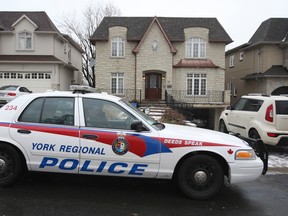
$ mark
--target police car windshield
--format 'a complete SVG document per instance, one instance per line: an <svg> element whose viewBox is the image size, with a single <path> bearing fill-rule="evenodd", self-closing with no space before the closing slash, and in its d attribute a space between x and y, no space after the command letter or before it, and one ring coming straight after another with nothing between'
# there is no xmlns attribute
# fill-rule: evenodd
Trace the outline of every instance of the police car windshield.
<svg viewBox="0 0 288 216"><path fill-rule="evenodd" d="M149 116L135 107L131 104L125 101L121 100L121 102L125 103L130 108L134 110L139 115L150 125L157 130L161 130L164 129L165 126L161 123Z"/></svg>

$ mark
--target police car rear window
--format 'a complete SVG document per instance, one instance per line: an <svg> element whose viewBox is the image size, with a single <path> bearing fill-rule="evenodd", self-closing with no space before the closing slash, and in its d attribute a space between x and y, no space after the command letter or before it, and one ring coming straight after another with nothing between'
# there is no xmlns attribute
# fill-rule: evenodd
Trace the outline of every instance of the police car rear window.
<svg viewBox="0 0 288 216"><path fill-rule="evenodd" d="M42 123L51 124L70 125L74 125L74 98L60 97L48 97L46 98L38 98L31 102L26 108L20 116L18 121L23 122Z"/></svg>
<svg viewBox="0 0 288 216"><path fill-rule="evenodd" d="M288 115L288 101L275 101L276 105L276 114L284 115Z"/></svg>

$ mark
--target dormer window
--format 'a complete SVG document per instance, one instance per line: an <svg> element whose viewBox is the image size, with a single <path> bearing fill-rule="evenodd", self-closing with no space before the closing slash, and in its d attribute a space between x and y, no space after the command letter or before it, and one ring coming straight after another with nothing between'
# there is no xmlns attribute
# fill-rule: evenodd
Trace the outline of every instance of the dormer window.
<svg viewBox="0 0 288 216"><path fill-rule="evenodd" d="M206 43L204 39L200 38L190 38L186 43L186 58L205 58L206 56Z"/></svg>
<svg viewBox="0 0 288 216"><path fill-rule="evenodd" d="M112 40L112 51L111 53L112 57L124 57L124 39L121 37L114 37Z"/></svg>
<svg viewBox="0 0 288 216"><path fill-rule="evenodd" d="M18 35L19 45L19 49L22 50L31 50L32 48L32 34L28 32L20 32Z"/></svg>

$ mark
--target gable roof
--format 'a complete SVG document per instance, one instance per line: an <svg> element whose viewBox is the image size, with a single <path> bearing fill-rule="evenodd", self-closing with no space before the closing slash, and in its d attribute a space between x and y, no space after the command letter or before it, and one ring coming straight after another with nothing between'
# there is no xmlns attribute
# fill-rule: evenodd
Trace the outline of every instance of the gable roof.
<svg viewBox="0 0 288 216"><path fill-rule="evenodd" d="M46 13L47 12L42 11L38 12L18 11L14 11L10 12L6 11L0 11L0 31L12 31L13 29L13 24L20 20L19 19L23 18L23 14L35 24L39 27L35 30L38 31L53 31L59 33L59 31L50 19Z"/></svg>
<svg viewBox="0 0 288 216"><path fill-rule="evenodd" d="M261 43L280 43L285 42L286 39L287 41L288 27L288 18L270 18L261 23L261 24L251 38L248 43L249 44L251 45Z"/></svg>
<svg viewBox="0 0 288 216"><path fill-rule="evenodd" d="M54 24L46 13L47 12L41 11L36 12L28 11L0 11L0 32L3 31L12 31L14 30L14 26L18 24L21 20L26 18L27 19L36 27L36 32L54 32L60 35L65 39L71 43L79 52L84 53L84 52L80 45L76 42L69 36L65 34L61 34L60 32Z"/></svg>
<svg viewBox="0 0 288 216"><path fill-rule="evenodd" d="M35 28L39 28L38 27L30 18L29 20L29 16L28 18L24 13L18 20L15 20L17 21L12 24L12 28L13 28L24 19L27 19Z"/></svg>
<svg viewBox="0 0 288 216"><path fill-rule="evenodd" d="M162 17L157 17L163 29L171 42L181 42L185 41L184 32L184 28L195 27L201 27L209 29L209 42L216 42L228 44L233 41L216 18L184 18ZM109 27L120 26L127 27L127 41L141 41L146 32L154 18L152 17L104 17L102 21L90 39L94 46L96 41L107 41L109 37Z"/></svg>
<svg viewBox="0 0 288 216"><path fill-rule="evenodd" d="M155 16L148 28L141 40L138 44L133 50L133 52L139 52L139 50L142 44L148 33L152 27L155 22L158 26L164 37L170 48L171 53L176 53L176 49L174 47L171 43L167 35L161 25L159 21L156 16Z"/></svg>

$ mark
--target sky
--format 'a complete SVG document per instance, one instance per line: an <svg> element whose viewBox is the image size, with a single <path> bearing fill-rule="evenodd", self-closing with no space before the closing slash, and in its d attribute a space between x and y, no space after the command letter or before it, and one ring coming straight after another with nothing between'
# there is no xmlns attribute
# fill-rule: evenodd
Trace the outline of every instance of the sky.
<svg viewBox="0 0 288 216"><path fill-rule="evenodd" d="M122 16L142 16L173 17L210 17L217 18L220 23L224 28L234 42L226 46L226 51L248 42L262 22L270 18L288 18L288 0L211 0L126 0L41 0L0 0L0 11L45 11L56 26L66 16L80 16L87 7L92 4L96 4L100 2L105 3L110 3L119 8Z"/></svg>

